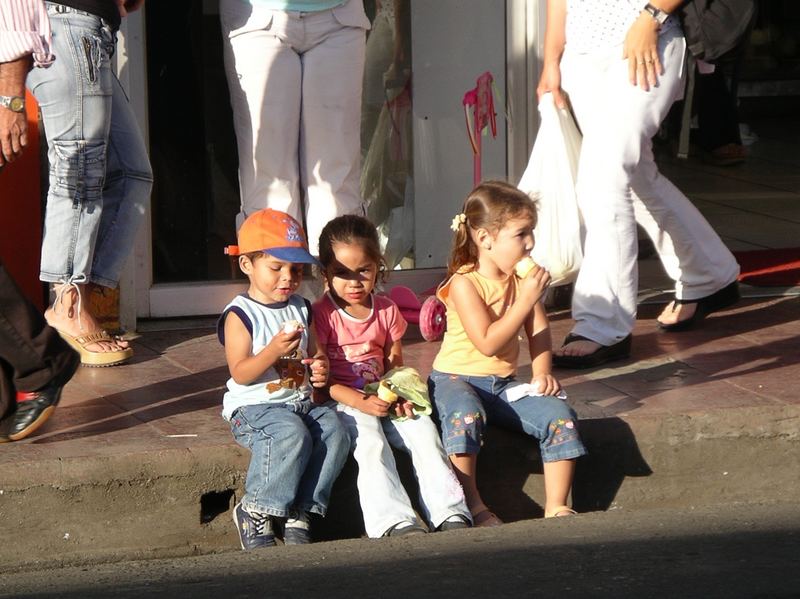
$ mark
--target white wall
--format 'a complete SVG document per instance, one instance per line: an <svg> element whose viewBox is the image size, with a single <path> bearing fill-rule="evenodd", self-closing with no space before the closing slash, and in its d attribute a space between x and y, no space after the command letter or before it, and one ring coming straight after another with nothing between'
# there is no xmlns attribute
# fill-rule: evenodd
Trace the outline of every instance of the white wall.
<svg viewBox="0 0 800 599"><path fill-rule="evenodd" d="M472 152L466 130L461 99L465 92L474 87L477 76L488 70L493 74L497 88L503 97L495 98L498 124L497 138L483 137L482 178L506 178L506 124L503 108L506 84L506 0L412 0L413 118L415 199L415 251L417 268L439 267L445 264L449 249L450 223L472 186L473 176Z"/></svg>

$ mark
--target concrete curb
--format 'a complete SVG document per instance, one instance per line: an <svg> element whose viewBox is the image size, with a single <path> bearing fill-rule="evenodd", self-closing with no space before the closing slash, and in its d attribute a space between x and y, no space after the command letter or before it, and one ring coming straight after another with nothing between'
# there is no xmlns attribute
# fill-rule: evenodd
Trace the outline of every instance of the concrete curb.
<svg viewBox="0 0 800 599"><path fill-rule="evenodd" d="M111 455L100 458L49 459L4 465L0 470L0 516L6 537L15 540L0 547L0 563L7 570L130 559L179 556L237 549L238 544L229 511L241 492L249 454L232 442L222 445ZM581 420L581 433L591 453L579 461L573 493L574 506L580 511L645 508L659 506L689 507L734 502L751 502L792 496L800 486L800 406L777 405L769 408L744 408L702 413ZM504 520L511 521L539 517L544 496L538 450L525 436L491 429L479 462L481 486L485 499ZM315 535L322 540L360 536L362 529L355 487L356 466L350 460L334 489L329 516L315 527ZM411 496L416 495L409 460L403 455L397 459Z"/></svg>

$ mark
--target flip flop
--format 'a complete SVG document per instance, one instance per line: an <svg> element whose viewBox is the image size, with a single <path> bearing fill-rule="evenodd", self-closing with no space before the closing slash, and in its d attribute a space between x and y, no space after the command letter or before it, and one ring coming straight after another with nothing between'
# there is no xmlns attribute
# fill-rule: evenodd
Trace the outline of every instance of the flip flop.
<svg viewBox="0 0 800 599"><path fill-rule="evenodd" d="M659 322L658 325L661 330L669 332L680 332L689 330L701 324L705 317L710 314L728 307L739 301L740 297L739 287L736 280L714 293L706 297L694 300L673 299L673 310L678 305L684 305L693 303L697 304L694 314L690 318L671 324L663 324Z"/></svg>
<svg viewBox="0 0 800 599"><path fill-rule="evenodd" d="M557 367L580 369L595 367L610 361L624 359L630 356L632 340L632 336L629 335L617 343L607 346L601 346L593 352L585 355L552 355L552 363ZM597 342L591 339L571 333L564 340L562 347L567 345L575 341L584 341Z"/></svg>
<svg viewBox="0 0 800 599"><path fill-rule="evenodd" d="M503 521L487 508L473 516L473 527L494 527L503 525Z"/></svg>
<svg viewBox="0 0 800 599"><path fill-rule="evenodd" d="M559 506L548 511L545 511L544 518L567 517L577 515L577 512L568 506L564 505L565 506Z"/></svg>
<svg viewBox="0 0 800 599"><path fill-rule="evenodd" d="M89 350L85 346L100 342L114 342L114 339L104 330L97 331L86 335L72 336L62 331L57 330L60 336L74 349L79 353L82 365L89 367L108 367L121 364L129 360L133 355L133 349L130 347L118 350L102 352Z"/></svg>

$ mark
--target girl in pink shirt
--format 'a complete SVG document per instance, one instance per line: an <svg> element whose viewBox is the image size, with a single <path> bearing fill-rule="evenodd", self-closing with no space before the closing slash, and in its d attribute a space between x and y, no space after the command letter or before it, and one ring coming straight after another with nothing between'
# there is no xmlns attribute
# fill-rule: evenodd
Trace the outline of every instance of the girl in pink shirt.
<svg viewBox="0 0 800 599"><path fill-rule="evenodd" d="M443 450L437 429L428 416L414 416L409 404L402 399L390 404L377 396L363 392L364 385L380 380L385 372L403 364L401 339L407 325L396 305L388 298L373 293L377 279L386 269L374 225L361 216L348 215L335 218L324 227L319 240L319 257L324 270L328 291L313 307L313 318L319 342L330 360L329 396L338 403L337 413L350 434L354 456L359 466L357 482L366 531L370 538L427 531L419 521L398 475L391 446L404 450L411 455L420 490L420 502L423 514L431 530L446 530L471 526L471 515L466 506L463 491Z"/></svg>

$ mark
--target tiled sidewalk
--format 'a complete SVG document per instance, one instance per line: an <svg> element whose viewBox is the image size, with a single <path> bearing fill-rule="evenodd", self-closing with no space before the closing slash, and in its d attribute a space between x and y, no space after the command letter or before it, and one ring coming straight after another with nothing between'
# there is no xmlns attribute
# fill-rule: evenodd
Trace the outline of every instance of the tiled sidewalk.
<svg viewBox="0 0 800 599"><path fill-rule="evenodd" d="M710 316L701 330L675 334L659 332L655 324L657 305L643 306L635 333L632 359L589 371L556 371L569 394L569 400L582 418L673 415L800 403L796 382L800 376L800 296L745 300L731 310ZM227 371L222 350L207 322L199 328L145 332L134 342L136 357L129 365L106 369L82 368L65 390L63 400L51 420L30 439L1 446L0 464L44 459L104 456L234 443L219 413ZM427 375L439 344L409 340L405 352L406 362ZM554 343L560 343L570 324L567 313L551 314ZM522 349L521 376L529 375L526 350Z"/></svg>
<svg viewBox="0 0 800 599"><path fill-rule="evenodd" d="M670 286L656 258L640 260L640 307L632 359L589 372L557 371L569 394L569 400L582 418L674 415L800 403L796 381L800 376L800 289L742 288L745 300L729 311L713 315L701 330L676 334L659 333L654 320L667 298L663 291ZM202 321L141 323L135 358L129 365L107 369L81 369L66 389L63 400L52 419L30 439L0 446L0 464L88 456L104 456L171 449L211 447L233 443L227 427L219 415L224 384L228 376L223 353L213 333L213 319ZM690 197L732 250L797 247L800 222L800 158L797 141L798 122L775 118L754 122L760 138L746 163L733 168L712 167L695 158L685 161L660 147L659 163L663 172ZM405 353L407 363L427 374L439 344L409 341ZM566 311L551 314L554 344L559 344L571 325Z"/></svg>

